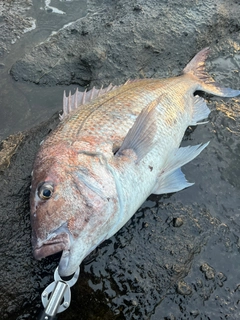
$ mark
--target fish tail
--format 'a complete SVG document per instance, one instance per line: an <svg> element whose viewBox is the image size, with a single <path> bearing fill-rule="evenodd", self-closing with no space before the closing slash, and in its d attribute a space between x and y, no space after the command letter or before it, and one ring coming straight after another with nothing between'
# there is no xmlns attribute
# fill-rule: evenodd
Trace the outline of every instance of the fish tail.
<svg viewBox="0 0 240 320"><path fill-rule="evenodd" d="M222 87L219 83L215 82L213 78L206 72L205 67L205 61L209 55L210 49L211 48L207 47L200 51L187 65L183 70L183 74L189 74L193 75L199 79L197 80L201 83L199 89L207 92L214 95L224 97L234 97L240 95L240 90L236 90L229 88Z"/></svg>

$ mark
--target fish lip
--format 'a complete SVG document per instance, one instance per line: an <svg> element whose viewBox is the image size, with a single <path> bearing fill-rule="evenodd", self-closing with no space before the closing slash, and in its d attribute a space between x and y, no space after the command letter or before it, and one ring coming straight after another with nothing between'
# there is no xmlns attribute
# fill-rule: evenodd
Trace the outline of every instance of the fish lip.
<svg viewBox="0 0 240 320"><path fill-rule="evenodd" d="M66 230L66 232L62 232L58 233L54 232L48 236L48 239L38 242L39 243L34 246L34 257L38 260L59 252L61 251L65 252L69 252L71 248L71 243L69 234Z"/></svg>

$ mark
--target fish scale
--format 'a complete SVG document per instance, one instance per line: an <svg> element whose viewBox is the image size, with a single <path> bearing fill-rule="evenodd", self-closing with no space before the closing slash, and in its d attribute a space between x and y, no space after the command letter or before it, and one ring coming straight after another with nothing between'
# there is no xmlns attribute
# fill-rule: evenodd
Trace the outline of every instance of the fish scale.
<svg viewBox="0 0 240 320"><path fill-rule="evenodd" d="M58 132L60 136L62 128L64 133L67 132L73 137L78 135L77 133L81 134L83 130L96 125L106 126L106 135L111 125L114 129L116 126L115 121L111 116L112 112L120 111L121 121L122 122L122 118L124 115L124 111L127 113L132 113L137 116L147 103L151 101L151 97L146 96L146 89L144 92L145 81L141 81L138 83L132 83L133 87L132 93L130 89L128 92L128 96L124 97L121 96L125 94L126 90L124 86L120 88L119 92L114 91L107 94L97 103L87 104L83 107L80 107L77 113L71 115L70 119L67 119L67 123L62 124L62 127ZM129 125L122 123L122 127L126 126L129 129L133 123L130 119ZM156 92L155 97L159 96ZM136 91L136 87L138 87L138 91ZM129 106L126 109L125 106ZM151 93L151 88L149 90ZM106 116L109 114L109 117ZM156 81L152 82L155 83Z"/></svg>
<svg viewBox="0 0 240 320"><path fill-rule="evenodd" d="M180 168L199 155L208 144L184 147L179 147L185 131L189 125L196 125L208 117L210 112L203 98L195 96L197 90L224 97L233 97L239 95L240 91L221 87L205 72L205 61L210 50L206 47L196 55L185 68L181 76L164 79L145 79L130 81L119 87L110 86L98 90L94 88L88 92L78 92L63 99L63 112L59 126L49 136L41 146L34 163L30 201L31 210L32 242L35 257L39 259L57 252L63 251L59 264L59 275L68 276L74 273L82 261L97 245L117 232L131 217L150 194L159 194L176 192L192 185L186 179Z"/></svg>

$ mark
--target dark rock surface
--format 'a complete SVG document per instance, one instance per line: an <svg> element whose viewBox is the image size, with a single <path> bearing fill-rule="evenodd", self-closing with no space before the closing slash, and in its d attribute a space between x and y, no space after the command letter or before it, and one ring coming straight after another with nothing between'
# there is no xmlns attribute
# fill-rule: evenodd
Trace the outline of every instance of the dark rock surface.
<svg viewBox="0 0 240 320"><path fill-rule="evenodd" d="M228 100L212 99L208 103L211 110L210 123L195 128L189 128L183 141L183 145L196 144L211 140L209 147L198 157L184 168L188 180L197 182L195 186L171 196L151 196L128 223L113 237L105 242L82 263L79 281L72 289L72 302L70 308L60 315L58 319L209 319L214 320L225 319L240 320L239 306L240 296L239 240L240 224L239 170L240 166L239 122L240 118L239 98ZM14 64L11 70L14 79L48 86L76 84L89 86L113 83L120 84L130 78L145 77L161 77L179 74L191 57L201 48L210 44L212 51L207 70L216 73L216 79L233 88L240 88L239 70L240 58L239 53L240 45L239 26L240 6L237 1L184 1L180 5L179 1L103 1L88 1L88 15L63 29L35 48ZM58 114L47 122L10 140L13 144L2 143L0 153L4 161L0 173L0 244L0 285L0 319L35 319L41 305L40 296L42 291L52 280L59 256L50 257L40 262L34 261L30 244L29 197L30 175L35 154L41 141L58 124Z"/></svg>
<svg viewBox="0 0 240 320"><path fill-rule="evenodd" d="M105 0L101 1L88 1L88 15L71 24L54 35L47 41L39 45L22 59L16 62L11 70L14 80L29 81L47 86L77 84L82 86L91 85L107 85L112 81L116 84L120 84L130 78L147 77L163 77L178 73L185 65L188 60L199 50L208 45L215 46L224 39L226 47L220 49L222 53L234 53L234 47L232 43L237 37L239 41L239 2L231 0L227 3L223 0L210 0L199 2L194 0L180 1L128 1L124 0L118 1Z"/></svg>
<svg viewBox="0 0 240 320"><path fill-rule="evenodd" d="M0 59L11 51L12 44L14 44L24 34L35 28L35 20L27 15L32 6L32 0L6 0L6 1L0 1Z"/></svg>

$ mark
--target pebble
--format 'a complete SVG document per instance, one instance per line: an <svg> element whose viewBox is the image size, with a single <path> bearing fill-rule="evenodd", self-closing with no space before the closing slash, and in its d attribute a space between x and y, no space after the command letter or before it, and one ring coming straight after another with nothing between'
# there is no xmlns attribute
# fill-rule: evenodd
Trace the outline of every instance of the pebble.
<svg viewBox="0 0 240 320"><path fill-rule="evenodd" d="M137 306L138 304L139 303L135 300L132 300L132 304L133 306Z"/></svg>
<svg viewBox="0 0 240 320"><path fill-rule="evenodd" d="M183 280L179 282L178 283L177 288L177 292L182 295L190 295L192 293L192 289L191 286L184 281Z"/></svg>
<svg viewBox="0 0 240 320"><path fill-rule="evenodd" d="M224 283L227 279L227 277L222 272L218 272L216 276L217 280L217 284L221 287L223 286L223 281Z"/></svg>
<svg viewBox="0 0 240 320"><path fill-rule="evenodd" d="M174 227L178 227L182 226L183 222L183 219L179 217L177 218L173 218L173 225Z"/></svg>
<svg viewBox="0 0 240 320"><path fill-rule="evenodd" d="M198 316L199 315L199 311L197 310L192 310L190 313L194 318Z"/></svg>
<svg viewBox="0 0 240 320"><path fill-rule="evenodd" d="M200 270L204 273L207 280L211 280L215 278L215 270L206 263L205 263L201 265Z"/></svg>

